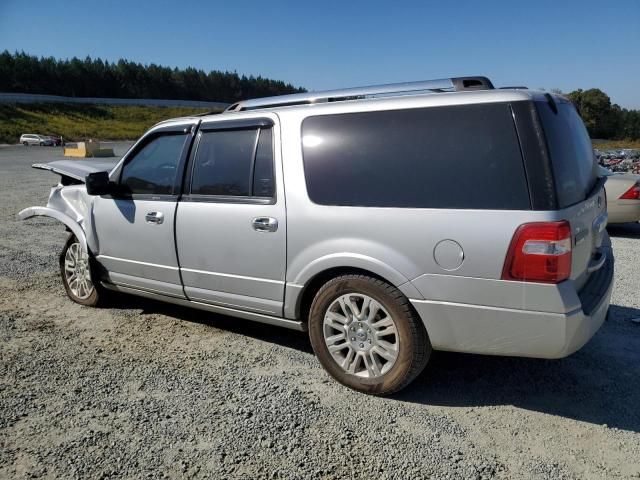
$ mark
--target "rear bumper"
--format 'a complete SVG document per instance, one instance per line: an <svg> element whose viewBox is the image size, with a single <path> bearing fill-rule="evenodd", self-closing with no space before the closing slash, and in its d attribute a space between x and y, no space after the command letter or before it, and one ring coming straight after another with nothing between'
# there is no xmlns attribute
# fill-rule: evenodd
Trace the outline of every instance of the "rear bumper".
<svg viewBox="0 0 640 480"><path fill-rule="evenodd" d="M600 327L606 318L613 286L613 253L608 249L608 260L599 272L593 276L578 295L581 305L568 312L556 313L438 301L410 300L424 323L434 349L483 354L517 356L541 358L561 358L569 355L584 346Z"/></svg>

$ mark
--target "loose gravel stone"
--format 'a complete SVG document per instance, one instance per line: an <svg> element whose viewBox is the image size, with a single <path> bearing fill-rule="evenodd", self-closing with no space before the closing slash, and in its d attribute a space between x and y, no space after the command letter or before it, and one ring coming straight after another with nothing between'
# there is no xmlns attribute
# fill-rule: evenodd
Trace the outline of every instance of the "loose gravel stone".
<svg viewBox="0 0 640 480"><path fill-rule="evenodd" d="M60 148L0 148L0 328L0 478L200 478L331 479L354 478L397 479L510 479L639 478L640 466L640 330L630 319L640 317L640 225L629 225L610 229L616 256L616 283L609 320L586 347L569 358L555 361L479 356L436 352L424 373L409 387L391 398L372 397L353 392L332 381L317 363L305 334L127 296L118 297L112 308L90 309L67 300L57 273L57 257L67 233L54 220L38 219L20 223L14 215L22 208L46 203L49 188L58 179L49 173L30 169L28 165L61 157ZM116 151L121 154L128 145L116 144Z"/></svg>

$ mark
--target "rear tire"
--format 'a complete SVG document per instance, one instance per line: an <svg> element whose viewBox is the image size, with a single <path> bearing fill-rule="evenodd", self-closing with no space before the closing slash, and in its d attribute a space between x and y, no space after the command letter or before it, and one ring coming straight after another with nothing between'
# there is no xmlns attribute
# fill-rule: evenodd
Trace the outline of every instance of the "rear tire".
<svg viewBox="0 0 640 480"><path fill-rule="evenodd" d="M312 346L320 362L330 375L345 386L368 394L385 395L401 390L417 377L427 364L432 348L425 328L406 297L395 287L379 279L363 275L345 275L330 280L317 293L311 306L309 317L309 333Z"/></svg>
<svg viewBox="0 0 640 480"><path fill-rule="evenodd" d="M106 297L106 293L97 281L95 284L91 259L87 253L83 251L77 238L72 233L67 240L59 258L60 270L64 287L67 294L71 300L82 305L95 307L104 304Z"/></svg>

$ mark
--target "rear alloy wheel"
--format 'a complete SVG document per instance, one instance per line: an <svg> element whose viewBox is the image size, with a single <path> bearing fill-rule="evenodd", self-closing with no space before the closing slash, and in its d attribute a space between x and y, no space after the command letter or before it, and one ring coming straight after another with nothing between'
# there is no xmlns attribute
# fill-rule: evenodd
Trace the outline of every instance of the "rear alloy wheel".
<svg viewBox="0 0 640 480"><path fill-rule="evenodd" d="M425 328L406 298L399 290L379 279L361 275L345 275L332 280L323 286L314 299L309 316L309 330L312 345L317 356L324 367L335 379L347 386L366 393L382 395L395 392L407 385L424 369L431 352L431 347Z"/></svg>
<svg viewBox="0 0 640 480"><path fill-rule="evenodd" d="M341 296L332 302L324 316L323 329L325 345L335 361L347 372L360 378L373 378L380 377L389 371L397 361L400 343L396 325L391 315L375 300L369 296L357 293L350 293Z"/></svg>
<svg viewBox="0 0 640 480"><path fill-rule="evenodd" d="M63 250L60 256L60 265L62 280L67 294L74 302L88 306L97 306L100 300L100 293L93 282L91 265L89 256L87 252L83 250L79 242L75 236L71 235L67 241Z"/></svg>

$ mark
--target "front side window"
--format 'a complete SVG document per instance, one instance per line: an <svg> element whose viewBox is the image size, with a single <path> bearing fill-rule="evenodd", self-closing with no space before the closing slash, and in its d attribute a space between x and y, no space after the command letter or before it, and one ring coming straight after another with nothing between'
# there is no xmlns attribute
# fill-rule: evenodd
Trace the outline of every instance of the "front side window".
<svg viewBox="0 0 640 480"><path fill-rule="evenodd" d="M187 134L170 134L155 137L145 145L123 166L120 184L126 193L135 194L172 194L175 183L178 166L187 138Z"/></svg>
<svg viewBox="0 0 640 480"><path fill-rule="evenodd" d="M272 128L259 129L227 130L203 132L198 145L191 182L191 194L198 195L238 197L272 197L274 192L272 134Z"/></svg>

